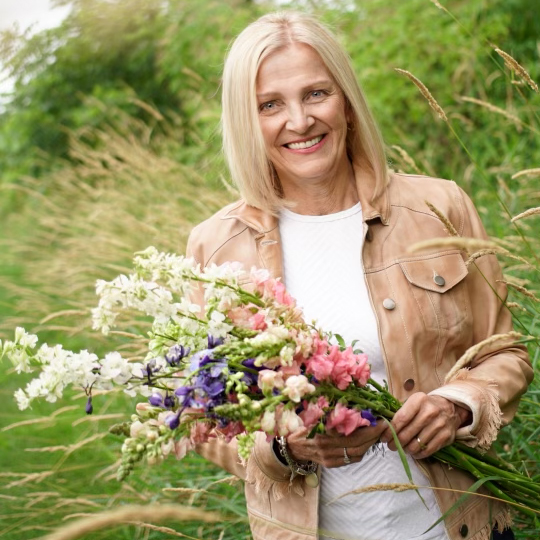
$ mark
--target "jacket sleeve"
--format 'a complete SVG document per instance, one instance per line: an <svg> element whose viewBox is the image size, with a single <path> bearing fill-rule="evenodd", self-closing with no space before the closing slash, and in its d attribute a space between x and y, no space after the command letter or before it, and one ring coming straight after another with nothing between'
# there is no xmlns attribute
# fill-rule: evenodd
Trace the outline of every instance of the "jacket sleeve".
<svg viewBox="0 0 540 540"><path fill-rule="evenodd" d="M267 442L264 433L259 432L256 437L254 450L247 462L243 463L238 454L236 437L228 443L223 437L217 436L206 443L197 445L195 449L199 454L215 464L245 481L252 483L259 489L269 488L272 483L289 481L291 471L288 467L282 464L274 454L271 443ZM190 235L187 243L186 252L186 257L193 257L198 264L205 265L205 258L199 231L196 227ZM193 300L203 306L204 302L204 296L201 288Z"/></svg>
<svg viewBox="0 0 540 540"><path fill-rule="evenodd" d="M470 446L477 446L481 449L487 449L496 438L500 427L509 423L515 414L521 396L526 390L533 377L533 370L525 347L506 341L497 341L480 350L467 367L460 370L445 385L430 394L444 397L471 410L473 414L472 423L459 429L455 437ZM495 256L490 254L482 256L469 266L469 274L466 279L472 312L473 330L473 345L497 334L503 334L512 331L512 316L505 304L507 293L500 267ZM472 201L459 187L463 212L463 225L458 229L463 237L470 238L488 239L487 235Z"/></svg>

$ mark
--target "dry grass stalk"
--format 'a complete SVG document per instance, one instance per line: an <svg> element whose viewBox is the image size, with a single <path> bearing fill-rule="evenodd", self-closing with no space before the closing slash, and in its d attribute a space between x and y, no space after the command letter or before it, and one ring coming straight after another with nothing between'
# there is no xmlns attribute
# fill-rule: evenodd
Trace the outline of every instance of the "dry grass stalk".
<svg viewBox="0 0 540 540"><path fill-rule="evenodd" d="M82 423L87 422L97 422L102 420L119 419L125 419L127 415L119 413L110 413L112 414L94 415L87 415L75 421L70 424L74 427Z"/></svg>
<svg viewBox="0 0 540 540"><path fill-rule="evenodd" d="M495 242L473 238L457 237L452 237L436 238L416 243L411 246L409 246L408 251L414 253L425 249L440 248L456 248L464 251L468 253L473 253L485 249L499 249Z"/></svg>
<svg viewBox="0 0 540 540"><path fill-rule="evenodd" d="M108 436L108 431L104 433L99 433L85 439L77 443L67 446L63 446L63 445L47 447L33 448L26 448L25 451L30 452L47 452L64 451L68 454L73 452L79 449L88 444L100 439L102 439Z"/></svg>
<svg viewBox="0 0 540 540"><path fill-rule="evenodd" d="M44 417L35 419L30 419L23 421L17 422L4 427L0 431L0 432L4 432L14 428L43 423L50 423L54 419L47 417Z"/></svg>
<svg viewBox="0 0 540 540"><path fill-rule="evenodd" d="M437 8L443 10L443 11L447 11L445 7L440 4L437 0L430 0Z"/></svg>
<svg viewBox="0 0 540 540"><path fill-rule="evenodd" d="M60 501L51 508L58 509L62 507L73 505L82 505L91 506L95 508L102 508L102 505L91 500L80 497L75 498L65 498L58 500Z"/></svg>
<svg viewBox="0 0 540 540"><path fill-rule="evenodd" d="M511 219L511 223L527 217L540 214L540 207L534 207L536 208L531 208L515 216Z"/></svg>
<svg viewBox="0 0 540 540"><path fill-rule="evenodd" d="M529 298L530 298L536 302L540 302L539 298L535 296L535 294L523 286L513 282L505 280L499 280L499 282L505 283L507 286L512 288L516 290L525 296Z"/></svg>
<svg viewBox="0 0 540 540"><path fill-rule="evenodd" d="M176 505L154 505L140 506L134 505L92 515L78 520L46 536L44 540L74 540L90 533L122 524L135 521L140 522L140 520L158 522L169 520L180 521L201 521L209 523L222 521L222 517L216 513L194 508L188 508Z"/></svg>
<svg viewBox="0 0 540 540"><path fill-rule="evenodd" d="M452 380L458 371L468 366L477 355L484 349L496 343L507 341L516 341L524 337L523 335L514 331L512 331L507 333L494 335L476 344L468 349L467 350L456 363L446 376L444 382L446 384Z"/></svg>
<svg viewBox="0 0 540 540"><path fill-rule="evenodd" d="M447 117L444 111L432 95L426 86L416 77L411 73L409 71L398 68L394 68L394 70L410 79L417 87L426 99L433 110L437 113L440 118L446 122L448 121Z"/></svg>
<svg viewBox="0 0 540 540"><path fill-rule="evenodd" d="M468 267L475 261L480 258L487 255L502 255L511 259L516 260L522 263L525 268L529 269L534 267L525 259L519 256L513 254L506 249L501 247L497 247L496 249L486 249L480 250L474 253L465 261L465 265Z"/></svg>
<svg viewBox="0 0 540 540"><path fill-rule="evenodd" d="M516 172L518 173L513 174L511 178L514 179L518 178L522 176L540 176L540 168L533 168L531 169L527 169Z"/></svg>
<svg viewBox="0 0 540 540"><path fill-rule="evenodd" d="M447 231L451 236L456 237L460 236L454 226L442 212L428 201L424 201L428 207L438 218L445 226Z"/></svg>
<svg viewBox="0 0 540 540"><path fill-rule="evenodd" d="M203 489L187 488L174 488L170 487L172 488L163 488L162 491L165 492L172 492L192 495L193 494L201 493L208 494L207 490Z"/></svg>
<svg viewBox="0 0 540 540"><path fill-rule="evenodd" d="M23 474L25 476L21 479L10 483L5 486L5 490L10 488L15 487L34 482L39 483L45 479L55 474L55 471L43 471L45 472Z"/></svg>
<svg viewBox="0 0 540 540"><path fill-rule="evenodd" d="M162 532L174 537L185 538L192 540L200 540L198 538L180 533L171 528L162 526L158 526L147 523L133 521L135 522L127 522L130 524L146 529L159 532Z"/></svg>
<svg viewBox="0 0 540 540"><path fill-rule="evenodd" d="M506 307L510 309L518 309L525 312L528 311L523 306L516 302L506 302Z"/></svg>
<svg viewBox="0 0 540 540"><path fill-rule="evenodd" d="M529 85L529 87L537 93L539 93L539 89L538 86L531 77L524 67L519 64L513 57L504 51L496 47L493 49L503 58L505 66L516 73L519 78L520 78Z"/></svg>
<svg viewBox="0 0 540 540"><path fill-rule="evenodd" d="M54 313L52 313L45 317L40 320L38 323L43 324L52 320L56 318L68 316L88 316L88 310L64 310Z"/></svg>
<svg viewBox="0 0 540 540"><path fill-rule="evenodd" d="M485 108L490 111L503 116L510 120L521 127L526 125L520 118L515 115L488 102L478 99L470 97L464 96L460 96L461 101L472 103L480 106Z"/></svg>
<svg viewBox="0 0 540 540"><path fill-rule="evenodd" d="M220 484L226 483L229 485L233 485L242 481L239 477L232 475L223 478L215 481L209 484L209 486L219 485Z"/></svg>
<svg viewBox="0 0 540 540"><path fill-rule="evenodd" d="M413 158L409 155L407 151L398 145L392 145L391 148L395 150L400 156L403 161L414 171L419 174L425 174L417 165Z"/></svg>

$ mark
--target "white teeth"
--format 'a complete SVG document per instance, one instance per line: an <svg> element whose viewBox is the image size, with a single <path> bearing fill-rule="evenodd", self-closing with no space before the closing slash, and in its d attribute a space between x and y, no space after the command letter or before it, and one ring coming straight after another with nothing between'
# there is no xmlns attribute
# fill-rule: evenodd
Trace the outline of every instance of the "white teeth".
<svg viewBox="0 0 540 540"><path fill-rule="evenodd" d="M321 135L307 141L295 143L290 143L286 145L288 148L293 149L304 149L309 148L320 142L322 140L323 136Z"/></svg>

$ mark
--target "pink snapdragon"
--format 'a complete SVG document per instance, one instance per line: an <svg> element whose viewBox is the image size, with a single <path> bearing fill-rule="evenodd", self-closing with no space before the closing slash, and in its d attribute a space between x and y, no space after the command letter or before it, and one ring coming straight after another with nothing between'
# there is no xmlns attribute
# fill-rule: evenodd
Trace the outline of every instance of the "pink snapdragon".
<svg viewBox="0 0 540 540"><path fill-rule="evenodd" d="M340 403L337 403L334 409L330 413L327 418L326 427L327 430L334 429L339 433L347 436L360 427L370 425L370 421L362 417L361 412L356 410L347 408L346 406Z"/></svg>
<svg viewBox="0 0 540 540"><path fill-rule="evenodd" d="M253 330L259 330L263 331L267 329L268 325L266 321L266 317L264 312L258 311L250 317L249 322L249 327Z"/></svg>
<svg viewBox="0 0 540 540"><path fill-rule="evenodd" d="M303 401L304 409L299 415L303 422L305 427L310 430L317 424L325 413L324 409L329 406L329 402L324 396L320 396L316 402L309 402Z"/></svg>
<svg viewBox="0 0 540 540"><path fill-rule="evenodd" d="M313 374L318 381L323 381L327 380L330 376L333 370L334 364L332 360L328 356L321 354L317 354L306 361L307 366L306 371L309 374Z"/></svg>
<svg viewBox="0 0 540 540"><path fill-rule="evenodd" d="M250 328L250 320L253 314L246 306L240 306L229 310L227 313L227 316L231 321L234 326L238 326L244 328Z"/></svg>

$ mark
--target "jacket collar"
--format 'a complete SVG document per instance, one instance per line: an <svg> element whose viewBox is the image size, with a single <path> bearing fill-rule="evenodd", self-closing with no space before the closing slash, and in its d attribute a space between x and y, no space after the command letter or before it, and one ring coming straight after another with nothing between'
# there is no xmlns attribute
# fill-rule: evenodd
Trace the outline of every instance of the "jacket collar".
<svg viewBox="0 0 540 540"><path fill-rule="evenodd" d="M393 174L389 173L388 183L381 194L374 198L372 196L375 185L375 179L370 175L365 173L355 166L355 176L360 203L364 222L379 218L384 225L388 225L390 214L389 191L391 184ZM237 219L260 234L264 234L278 227L278 218L273 215L258 208L249 205L243 201L240 201L224 214L221 219Z"/></svg>

